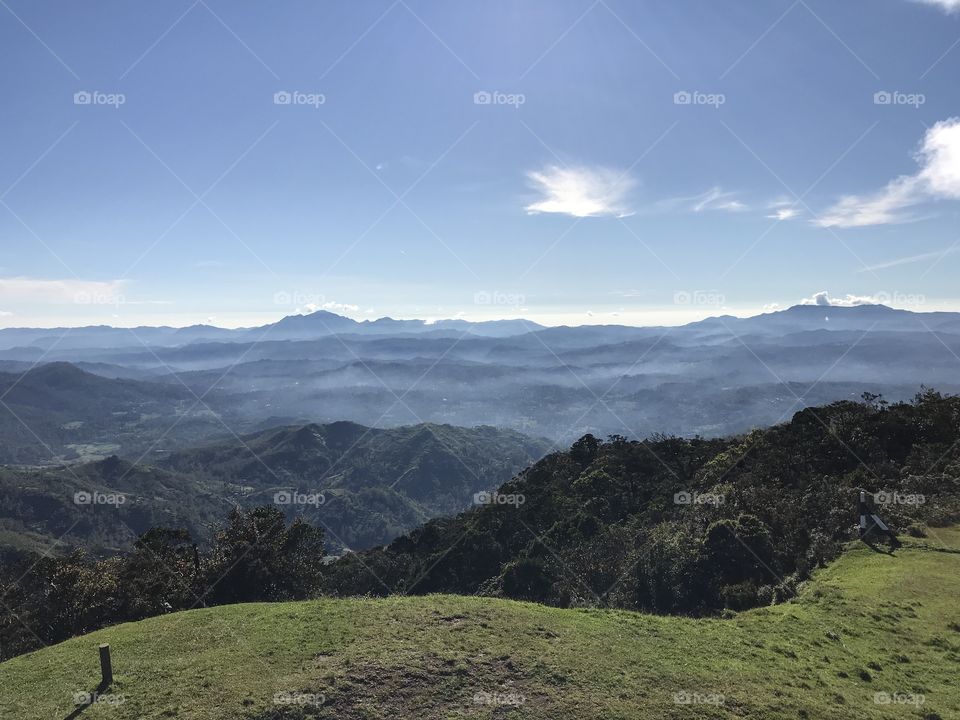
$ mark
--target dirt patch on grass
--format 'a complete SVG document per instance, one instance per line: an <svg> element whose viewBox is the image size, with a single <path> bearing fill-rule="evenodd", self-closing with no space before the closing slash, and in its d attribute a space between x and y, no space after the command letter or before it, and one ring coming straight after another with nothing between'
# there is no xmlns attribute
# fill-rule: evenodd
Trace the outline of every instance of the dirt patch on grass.
<svg viewBox="0 0 960 720"><path fill-rule="evenodd" d="M455 717L474 718L510 718L522 708L543 710L548 703L548 697L541 685L530 678L510 656L476 658L444 657L430 652L409 666L388 666L372 662L342 665L331 672L324 682L284 694L270 707L247 716L253 720L306 720L334 718L341 720L370 720L384 718L413 717L427 719Z"/></svg>

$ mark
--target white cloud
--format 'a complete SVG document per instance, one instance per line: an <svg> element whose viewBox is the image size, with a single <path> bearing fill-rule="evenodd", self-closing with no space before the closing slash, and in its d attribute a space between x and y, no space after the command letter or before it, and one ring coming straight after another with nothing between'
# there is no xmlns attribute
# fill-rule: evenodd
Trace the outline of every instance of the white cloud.
<svg viewBox="0 0 960 720"><path fill-rule="evenodd" d="M72 279L68 280L54 280L23 277L0 278L0 301L9 304L14 303L51 305L74 304L112 304L122 301L124 287L127 281L122 280L104 281L96 281Z"/></svg>
<svg viewBox="0 0 960 720"><path fill-rule="evenodd" d="M692 210L697 213L706 211L715 210L734 212L738 212L746 210L747 206L735 198L736 193L724 191L719 187L714 187L702 195L696 198Z"/></svg>
<svg viewBox="0 0 960 720"><path fill-rule="evenodd" d="M768 207L772 212L772 214L765 216L771 219L775 219L779 221L784 221L792 219L798 216L800 212L796 205L796 201L786 197L781 197L769 203Z"/></svg>
<svg viewBox="0 0 960 720"><path fill-rule="evenodd" d="M559 213L579 217L596 217L607 216L622 217L633 214L628 205L627 196L637 183L627 174L607 168L567 167L550 166L539 171L528 172L527 176L532 186L542 194L541 199L525 207L528 214L549 213Z"/></svg>
<svg viewBox="0 0 960 720"><path fill-rule="evenodd" d="M948 12L952 12L960 10L960 0L916 0L925 4L939 6Z"/></svg>
<svg viewBox="0 0 960 720"><path fill-rule="evenodd" d="M842 298L830 298L828 291L822 291L815 293L812 297L802 299L799 304L804 305L814 305L828 307L852 307L862 305L867 305L880 304L882 298L871 296L857 296L849 294Z"/></svg>
<svg viewBox="0 0 960 720"><path fill-rule="evenodd" d="M773 214L766 216L766 217L783 221L791 219L795 217L800 213L796 208L781 208L774 210Z"/></svg>
<svg viewBox="0 0 960 720"><path fill-rule="evenodd" d="M765 313L775 312L782 309L780 303L776 302L763 305L762 310Z"/></svg>
<svg viewBox="0 0 960 720"><path fill-rule="evenodd" d="M845 196L814 223L820 226L848 228L905 222L912 218L903 211L922 202L939 199L960 199L960 118L950 118L935 125L927 131L920 149L915 156L921 167L917 174L901 176L891 181L885 188L873 194Z"/></svg>

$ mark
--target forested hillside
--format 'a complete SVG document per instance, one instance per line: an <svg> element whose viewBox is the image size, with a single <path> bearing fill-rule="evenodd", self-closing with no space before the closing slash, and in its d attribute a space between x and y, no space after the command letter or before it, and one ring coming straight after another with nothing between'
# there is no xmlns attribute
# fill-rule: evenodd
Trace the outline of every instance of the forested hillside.
<svg viewBox="0 0 960 720"><path fill-rule="evenodd" d="M114 456L92 463L40 468L0 468L0 544L61 554L77 547L101 556L128 550L139 535L156 526L187 529L195 541L205 546L230 509L277 503L289 519L301 517L327 530L328 550L365 549L385 543L435 517L453 514L471 505L475 492L493 489L542 456L550 446L546 441L491 427L465 428L424 424L390 429L369 428L350 423L275 428L210 446L204 446L137 463Z"/></svg>
<svg viewBox="0 0 960 720"><path fill-rule="evenodd" d="M912 402L889 405L876 396L801 411L788 423L735 438L714 440L655 437L642 441L584 436L567 452L551 454L502 488L490 504L452 518L434 520L387 547L340 560L326 575L325 591L344 595L394 592L483 594L538 601L560 606L609 606L669 613L710 613L726 608L739 609L790 597L809 571L835 556L839 542L855 537L856 501L861 488L875 495L879 512L900 532L921 532L913 523L943 524L960 516L960 399L926 390Z"/></svg>

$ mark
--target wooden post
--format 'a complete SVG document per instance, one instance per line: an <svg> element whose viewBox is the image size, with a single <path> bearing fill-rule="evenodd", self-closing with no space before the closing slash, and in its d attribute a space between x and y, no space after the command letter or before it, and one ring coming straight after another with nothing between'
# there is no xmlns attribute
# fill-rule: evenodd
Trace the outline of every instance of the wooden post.
<svg viewBox="0 0 960 720"><path fill-rule="evenodd" d="M862 538L866 532L867 526L867 515L868 513L866 501L866 492L861 490L859 494L858 508L859 520L859 536Z"/></svg>
<svg viewBox="0 0 960 720"><path fill-rule="evenodd" d="M101 686L104 688L108 687L113 683L112 664L109 644L101 644L99 647L99 653L101 669Z"/></svg>

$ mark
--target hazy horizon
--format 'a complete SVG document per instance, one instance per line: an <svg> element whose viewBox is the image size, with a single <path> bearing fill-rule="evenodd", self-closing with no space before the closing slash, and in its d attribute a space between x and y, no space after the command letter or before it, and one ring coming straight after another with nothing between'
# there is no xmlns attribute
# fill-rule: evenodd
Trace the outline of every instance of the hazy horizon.
<svg viewBox="0 0 960 720"><path fill-rule="evenodd" d="M321 308L305 308L282 314L265 312L251 317L250 321L234 324L218 322L216 317L197 322L160 322L156 324L113 322L106 318L98 322L80 322L58 325L36 325L0 324L0 329L77 329L86 327L105 326L118 328L157 327L184 328L199 325L208 325L222 329L243 329L264 326L292 316L305 316L322 310L360 322L373 322L377 320L422 321L429 325L451 320L460 320L473 323L507 321L525 321L546 327L626 326L639 328L662 327L678 327L713 317L724 316L747 318L800 306L817 306L829 309L874 306L880 306L912 312L958 312L953 306L940 306L927 302L899 307L894 304L880 300L868 302L864 299L818 303L805 299L800 302L782 307L736 308L722 306L709 309L702 308L646 310L600 313L587 312L577 315L546 315L519 311L515 314L501 315L463 314L456 316L402 316L388 313L383 315L364 315L343 310L337 311Z"/></svg>

